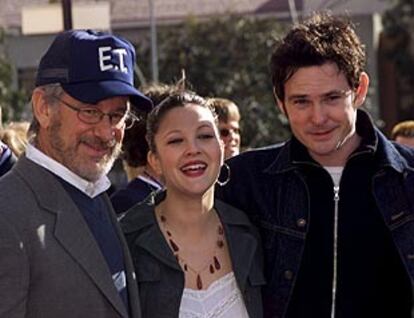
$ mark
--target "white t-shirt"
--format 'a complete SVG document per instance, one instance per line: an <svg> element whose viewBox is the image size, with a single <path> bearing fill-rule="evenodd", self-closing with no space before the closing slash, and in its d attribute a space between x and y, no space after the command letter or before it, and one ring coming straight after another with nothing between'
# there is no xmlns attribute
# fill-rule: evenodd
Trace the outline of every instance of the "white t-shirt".
<svg viewBox="0 0 414 318"><path fill-rule="evenodd" d="M340 166L324 166L325 170L327 170L330 175L331 175L333 182L335 186L339 187L339 185L342 174L344 167Z"/></svg>
<svg viewBox="0 0 414 318"><path fill-rule="evenodd" d="M210 285L207 290L196 290L185 288L183 294L180 305L179 318L228 318L232 317L243 318L249 318L241 293L239 289L233 272L230 272Z"/></svg>

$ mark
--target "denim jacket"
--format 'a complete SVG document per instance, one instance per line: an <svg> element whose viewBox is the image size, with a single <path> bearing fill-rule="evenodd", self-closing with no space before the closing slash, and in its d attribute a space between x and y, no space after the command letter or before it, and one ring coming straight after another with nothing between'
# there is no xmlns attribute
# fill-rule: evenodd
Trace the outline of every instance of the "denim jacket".
<svg viewBox="0 0 414 318"><path fill-rule="evenodd" d="M297 163L292 158L292 144L299 142L293 138L285 143L243 153L228 162L231 172L231 180L226 186L217 190L218 198L238 208L250 212L249 216L253 223L258 226L263 240L265 276L267 284L263 291L264 309L264 317L280 318L285 316L303 254L308 227L309 213L309 191ZM390 142L373 126L366 113L358 110L357 131L371 131L375 139L374 151L379 159L376 165L378 168L372 179L372 194L401 257L402 262L412 282L414 281L414 150Z"/></svg>
<svg viewBox="0 0 414 318"><path fill-rule="evenodd" d="M134 207L123 216L120 221L129 246L135 267L140 294L140 300L143 318L178 318L179 308L184 288L184 273L164 238L158 225L154 213L155 202L162 200L163 192L151 196L141 204ZM243 297L250 318L262 318L262 311L261 287L265 284L262 268L263 264L261 247L259 235L244 213L216 199L214 206L223 225L226 239L229 249L232 265L236 280Z"/></svg>

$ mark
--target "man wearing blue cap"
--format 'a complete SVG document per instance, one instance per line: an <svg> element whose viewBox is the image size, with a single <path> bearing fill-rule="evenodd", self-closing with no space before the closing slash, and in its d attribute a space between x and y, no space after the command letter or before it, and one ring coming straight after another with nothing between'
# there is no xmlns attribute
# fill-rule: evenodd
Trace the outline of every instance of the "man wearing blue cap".
<svg viewBox="0 0 414 318"><path fill-rule="evenodd" d="M131 44L123 39L109 34L77 30L59 34L41 60L32 97L33 117L30 130L32 137L25 154L8 174L0 180L0 317L40 317L44 318L89 317L140 317L138 294L130 257L105 191L110 185L106 175L120 151L124 131L136 118L133 113L136 109L147 111L152 108L152 102L134 88L133 79L135 52Z"/></svg>

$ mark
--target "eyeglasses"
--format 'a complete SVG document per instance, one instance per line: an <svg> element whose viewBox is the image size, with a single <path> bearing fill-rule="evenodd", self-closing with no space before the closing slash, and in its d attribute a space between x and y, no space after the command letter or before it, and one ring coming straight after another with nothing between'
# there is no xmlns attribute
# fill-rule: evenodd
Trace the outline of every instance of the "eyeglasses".
<svg viewBox="0 0 414 318"><path fill-rule="evenodd" d="M221 128L223 129L219 129L220 136L223 137L228 137L230 134L232 130L235 134L237 134L241 135L239 134L241 133L240 128L230 128L232 129L225 128Z"/></svg>
<svg viewBox="0 0 414 318"><path fill-rule="evenodd" d="M139 121L139 118L128 110L124 112L119 111L117 112L103 112L97 108L87 107L83 108L79 108L72 105L68 103L62 99L52 94L53 97L64 105L73 110L77 112L77 116L80 121L87 124L96 124L102 121L104 116L108 116L111 125L117 127L124 125L126 130L132 127L136 121Z"/></svg>

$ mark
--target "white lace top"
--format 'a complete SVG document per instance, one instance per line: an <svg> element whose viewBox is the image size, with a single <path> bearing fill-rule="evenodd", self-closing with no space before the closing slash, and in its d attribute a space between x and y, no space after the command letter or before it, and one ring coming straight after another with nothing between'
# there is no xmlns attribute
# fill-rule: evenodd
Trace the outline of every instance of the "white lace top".
<svg viewBox="0 0 414 318"><path fill-rule="evenodd" d="M183 294L180 306L179 318L231 318L235 317L240 318L249 318L241 293L237 285L234 274L232 271L211 284L207 290L196 290L185 288Z"/></svg>

